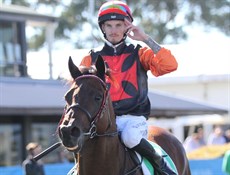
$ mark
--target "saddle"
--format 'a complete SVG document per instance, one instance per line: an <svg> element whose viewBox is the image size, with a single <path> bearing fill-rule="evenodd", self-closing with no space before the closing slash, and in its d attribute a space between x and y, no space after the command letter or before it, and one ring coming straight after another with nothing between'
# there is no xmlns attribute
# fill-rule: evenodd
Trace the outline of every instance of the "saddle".
<svg viewBox="0 0 230 175"><path fill-rule="evenodd" d="M144 157L142 157L139 153L132 151L134 150L128 149L130 153L130 155L138 167L139 164L141 164L143 175L158 175L151 163ZM176 167L174 163L168 154L157 144L153 142L148 140L149 142L159 155L161 155L165 160L165 161L169 166L172 170L178 174Z"/></svg>

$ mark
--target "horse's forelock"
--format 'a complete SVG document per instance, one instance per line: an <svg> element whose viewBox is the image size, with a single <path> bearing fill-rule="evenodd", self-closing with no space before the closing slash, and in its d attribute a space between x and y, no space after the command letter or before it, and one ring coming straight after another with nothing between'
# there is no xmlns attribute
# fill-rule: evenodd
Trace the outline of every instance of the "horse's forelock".
<svg viewBox="0 0 230 175"><path fill-rule="evenodd" d="M95 66L93 65L89 67L84 66L80 66L79 69L82 73L84 75L93 74L91 75L96 75L96 73L97 71Z"/></svg>

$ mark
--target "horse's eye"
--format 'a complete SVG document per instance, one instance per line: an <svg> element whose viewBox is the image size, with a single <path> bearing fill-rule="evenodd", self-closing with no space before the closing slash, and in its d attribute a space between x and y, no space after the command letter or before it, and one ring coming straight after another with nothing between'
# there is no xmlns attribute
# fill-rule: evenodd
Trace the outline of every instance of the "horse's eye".
<svg viewBox="0 0 230 175"><path fill-rule="evenodd" d="M101 101L102 97L101 95L97 95L96 97L95 95L95 100L97 101Z"/></svg>

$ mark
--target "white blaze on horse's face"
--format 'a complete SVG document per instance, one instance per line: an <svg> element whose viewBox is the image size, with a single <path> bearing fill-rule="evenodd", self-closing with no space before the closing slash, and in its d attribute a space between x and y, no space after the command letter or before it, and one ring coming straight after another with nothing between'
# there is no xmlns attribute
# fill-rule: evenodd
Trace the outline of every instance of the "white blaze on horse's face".
<svg viewBox="0 0 230 175"><path fill-rule="evenodd" d="M115 44L121 41L122 40L127 29L126 30L126 26L124 22L125 21L120 20L111 20L104 22L104 24L102 25L102 29L106 35L106 39L113 44Z"/></svg>

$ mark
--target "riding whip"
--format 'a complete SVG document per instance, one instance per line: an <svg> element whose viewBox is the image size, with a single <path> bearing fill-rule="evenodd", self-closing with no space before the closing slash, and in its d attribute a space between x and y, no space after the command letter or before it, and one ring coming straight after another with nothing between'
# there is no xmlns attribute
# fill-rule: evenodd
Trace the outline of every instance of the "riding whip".
<svg viewBox="0 0 230 175"><path fill-rule="evenodd" d="M60 142L58 142L54 144L40 153L34 157L33 156L33 160L37 161L46 155L59 147L62 143Z"/></svg>

